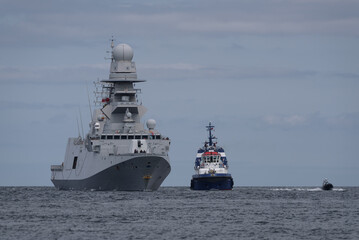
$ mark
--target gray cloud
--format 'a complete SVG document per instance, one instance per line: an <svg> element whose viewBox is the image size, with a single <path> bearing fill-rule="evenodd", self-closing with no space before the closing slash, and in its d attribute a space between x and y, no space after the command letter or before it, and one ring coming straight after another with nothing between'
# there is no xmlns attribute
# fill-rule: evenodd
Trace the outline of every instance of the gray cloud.
<svg viewBox="0 0 359 240"><path fill-rule="evenodd" d="M71 66L57 66L21 67L17 66L13 67L7 66L0 67L0 83L3 84L77 84L79 83L84 84L85 81L90 81L88 82L96 81L97 77L102 79L102 78L106 77L108 69L108 64L104 63L105 64L94 64Z"/></svg>
<svg viewBox="0 0 359 240"><path fill-rule="evenodd" d="M329 75L332 77L334 77L342 79L355 79L359 80L359 74L355 73L348 72L346 73L343 72L339 73L333 73Z"/></svg>
<svg viewBox="0 0 359 240"><path fill-rule="evenodd" d="M30 102L10 101L0 101L0 109L9 111L10 110L14 111L15 110L42 110L57 109L68 110L72 111L74 109L76 110L79 106L79 104L55 104L48 102Z"/></svg>
<svg viewBox="0 0 359 240"><path fill-rule="evenodd" d="M359 112L352 112L348 113L344 113L334 116L330 117L326 119L326 123L330 126L337 127L343 127L358 131L359 131Z"/></svg>
<svg viewBox="0 0 359 240"><path fill-rule="evenodd" d="M222 5L215 1L198 1L192 4L184 4L182 0L169 3L163 2L156 2L152 4L127 2L123 4L116 1L107 1L108 4L89 4L83 1L54 2L38 1L3 1L0 20L0 33L2 37L0 41L2 46L9 46L15 43L33 46L56 44L95 44L105 36L121 31L132 37L145 36L154 38L160 32L167 32L168 35L177 36L194 33L199 34L239 34L243 35L260 34L266 35L281 34L335 34L359 37L359 15L357 10L359 5L358 1L329 1L325 0L309 1L294 1L286 2L276 0L268 1L258 0L254 1L225 1Z"/></svg>
<svg viewBox="0 0 359 240"><path fill-rule="evenodd" d="M321 74L311 70L299 70L284 68L274 68L258 67L246 68L227 65L215 65L193 64L182 62L184 63L148 63L138 65L139 70L138 74L147 78L154 78L160 80L166 80L170 79L183 81L186 80L195 81L203 79L225 79L223 81L243 79L285 79L298 78L303 79ZM68 66L20 67L16 67L6 66L0 67L0 83L5 84L76 84L80 83L82 84L86 81L92 82L98 78L101 79L107 78L108 72L108 62L100 64L88 64Z"/></svg>
<svg viewBox="0 0 359 240"><path fill-rule="evenodd" d="M162 80L167 80L169 79L182 81L187 80L194 81L206 79L207 80L216 80L221 79L221 81L228 81L244 79L284 79L305 79L317 76L321 74L313 70L299 70L286 68L250 67L242 67L230 65L205 65L181 63L175 64L143 64L141 70L145 76Z"/></svg>
<svg viewBox="0 0 359 240"><path fill-rule="evenodd" d="M292 114L288 115L280 114L271 114L263 116L261 120L263 124L269 127L280 127L284 129L297 128L297 127L301 128L305 127L309 129L314 129L312 128L321 129L327 129L331 128L340 129L346 128L352 131L354 130L359 131L359 112L345 113L330 116L328 115L324 115L319 112L304 114Z"/></svg>

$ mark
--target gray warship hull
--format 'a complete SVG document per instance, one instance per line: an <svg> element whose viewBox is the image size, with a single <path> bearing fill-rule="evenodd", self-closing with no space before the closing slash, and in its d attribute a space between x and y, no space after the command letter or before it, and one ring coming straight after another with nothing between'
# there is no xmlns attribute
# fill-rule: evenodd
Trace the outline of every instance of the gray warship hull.
<svg viewBox="0 0 359 240"><path fill-rule="evenodd" d="M89 177L82 179L71 180L67 179L59 180L51 179L56 188L63 190L109 190L132 191L153 191L157 190L165 179L169 174L171 170L170 164L166 158L159 156L137 156L109 167Z"/></svg>

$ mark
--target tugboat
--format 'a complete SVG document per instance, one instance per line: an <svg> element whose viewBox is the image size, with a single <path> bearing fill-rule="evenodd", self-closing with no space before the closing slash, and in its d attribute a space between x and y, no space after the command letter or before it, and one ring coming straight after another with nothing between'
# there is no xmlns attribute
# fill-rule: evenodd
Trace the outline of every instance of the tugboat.
<svg viewBox="0 0 359 240"><path fill-rule="evenodd" d="M208 142L206 141L203 147L198 150L197 155L195 162L195 167L194 167L196 174L192 176L191 184L190 188L193 190L232 190L234 182L232 176L228 172L228 164L227 160L226 155L222 147L217 146L217 142L214 142L215 137L212 134L212 130L214 130L214 126L209 121L209 125L206 127L209 132Z"/></svg>
<svg viewBox="0 0 359 240"><path fill-rule="evenodd" d="M322 186L322 190L332 190L333 189L333 185L330 183L329 183L327 179L324 179L323 182Z"/></svg>
<svg viewBox="0 0 359 240"><path fill-rule="evenodd" d="M152 119L146 120L147 129L144 128L141 118L147 110L137 99L142 90L134 88L137 83L146 82L137 78L135 62L132 62L133 54L132 48L126 44L118 44L115 48L113 39L111 43L112 53L109 78L95 83L96 104L100 107L92 113L92 120L89 125L90 129L86 137L81 136L68 139L65 158L61 165L51 165L51 180L56 188L66 190L72 189L77 190L113 190L136 191L150 191L157 190L170 172L171 168L168 153L171 139L162 135L155 129L156 121Z"/></svg>

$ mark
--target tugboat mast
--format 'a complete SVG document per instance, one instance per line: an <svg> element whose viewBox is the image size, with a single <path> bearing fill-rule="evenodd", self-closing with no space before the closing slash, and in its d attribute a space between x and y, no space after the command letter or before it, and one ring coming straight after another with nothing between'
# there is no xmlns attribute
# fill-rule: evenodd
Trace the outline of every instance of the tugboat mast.
<svg viewBox="0 0 359 240"><path fill-rule="evenodd" d="M210 147L211 145L212 147L213 143L212 139L216 138L212 136L211 130L215 129L214 128L214 126L210 124L212 123L210 122L209 121L209 126L206 126L206 127L209 132L209 142L208 142Z"/></svg>

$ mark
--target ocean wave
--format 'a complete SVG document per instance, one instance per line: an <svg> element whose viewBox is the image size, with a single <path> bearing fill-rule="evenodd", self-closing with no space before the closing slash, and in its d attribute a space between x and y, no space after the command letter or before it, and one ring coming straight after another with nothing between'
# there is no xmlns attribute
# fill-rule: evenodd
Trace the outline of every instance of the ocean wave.
<svg viewBox="0 0 359 240"><path fill-rule="evenodd" d="M346 189L340 188L334 188L331 190L336 191L346 191Z"/></svg>
<svg viewBox="0 0 359 240"><path fill-rule="evenodd" d="M284 187L282 188L271 188L272 191L309 191L309 192L324 191L319 187L313 188L293 187ZM341 188L334 188L331 190L336 191L345 191L345 189Z"/></svg>

